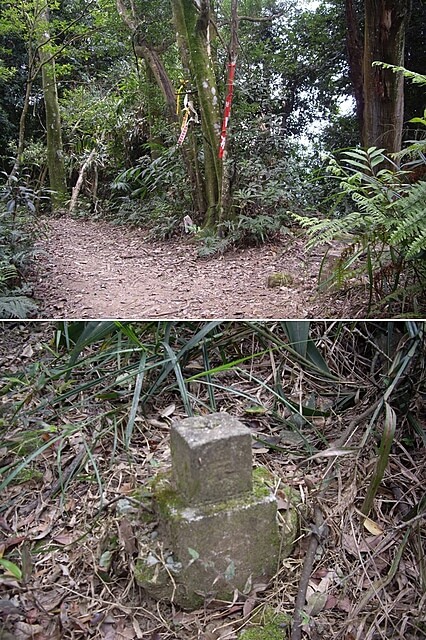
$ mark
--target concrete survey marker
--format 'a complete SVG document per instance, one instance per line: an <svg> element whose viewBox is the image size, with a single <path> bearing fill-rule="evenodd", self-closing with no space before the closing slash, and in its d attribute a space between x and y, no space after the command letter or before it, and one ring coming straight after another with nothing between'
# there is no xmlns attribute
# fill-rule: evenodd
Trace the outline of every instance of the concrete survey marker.
<svg viewBox="0 0 426 640"><path fill-rule="evenodd" d="M251 432L236 419L223 412L204 417L187 418L171 427L171 447L172 469L171 474L157 477L153 484L153 501L158 522L157 529L142 543L143 555L137 562L135 576L139 584L152 596L158 599L169 599L186 608L196 608L206 599L232 600L235 589L247 594L254 584L267 581L277 572L283 547L288 554L295 537L297 526L297 513L290 499L285 528L277 526L277 503L271 488L273 481L266 469L259 468L252 472Z"/></svg>
<svg viewBox="0 0 426 640"><path fill-rule="evenodd" d="M251 432L235 418L223 413L217 413L209 416L185 419L171 428L171 449L173 476L176 488L188 505L221 502L229 498L237 497L252 490L252 465Z"/></svg>

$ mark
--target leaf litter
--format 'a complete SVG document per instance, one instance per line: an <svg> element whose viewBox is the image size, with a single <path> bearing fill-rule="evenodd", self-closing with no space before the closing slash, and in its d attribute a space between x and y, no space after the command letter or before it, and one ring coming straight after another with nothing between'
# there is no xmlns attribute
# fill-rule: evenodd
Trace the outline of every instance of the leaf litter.
<svg viewBox="0 0 426 640"><path fill-rule="evenodd" d="M53 399L61 390L61 379L43 383L35 363L42 363L46 370L59 366L46 346L52 336L53 326L17 324L10 329L10 343L1 354L7 363L7 374L2 382L8 384L11 366L21 382L1 396L3 441L0 445L3 471L15 458L29 453L8 448L11 442L25 444L25 431L33 425L74 425L71 435L43 450L28 466L28 473L8 484L3 491L0 518L1 539L0 557L20 569L21 576L3 564L0 568L0 631L4 640L40 640L92 638L102 640L137 638L152 640L230 640L238 638L247 626L260 624L266 608L292 616L312 522L312 511L329 459L306 453L299 439L279 438L284 424L274 417L264 390L237 372L229 373L233 387L258 396L266 410L260 414L246 413L244 399L222 392L221 407L238 415L262 442L282 443L254 449L254 465L263 464L274 474L281 510L287 508L279 482L293 485L303 498L300 535L291 556L283 561L270 585L248 584L243 593L235 593L232 602L207 602L205 607L194 612L181 611L171 603L151 601L136 584L132 568L139 553L138 530L153 526L148 484L156 472L169 468L168 419L185 417L180 397L173 390L165 391L138 416L136 432L127 451L121 444L117 424L125 426L131 402L99 400L91 392L80 392L77 401L66 402L51 411L40 403L46 391ZM336 455L336 465L320 504L327 526L327 534L321 535L309 583L303 621L303 638L423 638L426 627L425 519L412 506L421 504L426 480L425 441L401 420L384 478L376 497L371 518L378 530L365 528L365 517L359 512L377 453L377 437L362 443L367 421L356 422L366 406L347 409L339 419L339 433L349 423L358 422L349 442L357 457ZM330 450L336 435L336 419L325 420L321 432L304 424L306 438L313 450ZM58 492L51 494L52 484L72 463L94 428L102 436L95 441L92 457L86 456ZM332 388L305 377L298 391L305 399L313 393L325 398ZM359 360L345 383L356 386L366 364ZM363 404L373 404L376 388L367 384ZM268 356L258 363L258 376L268 377ZM34 354L22 356L21 346L30 340ZM417 395L413 404L423 414ZM284 384L291 395L291 377ZM290 630L283 628L283 638L289 638Z"/></svg>
<svg viewBox="0 0 426 640"><path fill-rule="evenodd" d="M224 254L205 259L197 257L197 246L187 238L176 238L165 241L148 241L143 230L116 225L103 221L61 217L45 219L46 235L37 243L43 252L33 284L34 295L40 304L39 317L46 318L253 318L278 318L365 317L368 305L368 291L363 287L349 286L346 291L317 293L317 283L323 252L307 254L304 239L296 235L287 237L280 243L231 250ZM291 274L292 285L268 288L268 277L277 271Z"/></svg>

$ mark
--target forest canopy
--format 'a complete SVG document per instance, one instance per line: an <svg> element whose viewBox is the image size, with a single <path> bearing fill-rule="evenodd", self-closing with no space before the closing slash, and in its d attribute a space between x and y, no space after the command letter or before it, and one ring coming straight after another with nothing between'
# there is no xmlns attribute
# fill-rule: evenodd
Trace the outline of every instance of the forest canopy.
<svg viewBox="0 0 426 640"><path fill-rule="evenodd" d="M316 171L324 173L331 152L352 147L372 151L377 148L376 164L355 159L379 178L368 197L385 190L392 176L379 174L381 169L417 172L412 179L398 174L398 182L410 184L424 175L424 85L404 77L404 68L421 78L426 66L426 7L422 0L388 2L385 9L372 1L342 0L297 3L290 0L151 0L135 2L127 0L19 0L13 3L0 0L0 162L5 178L2 200L6 209L65 210L145 226L156 239L182 232L183 220L188 215L185 231L201 234L204 256L240 243L257 243L282 235L296 222L293 216L344 215L353 206L351 189L346 187L342 205L337 181L316 181ZM413 252L410 231L397 229L392 221L388 238L409 236L408 253ZM425 235L417 205L413 206L415 236ZM398 198L406 195L407 187L397 187ZM342 153L334 153L332 161L342 162ZM415 202L423 198L423 191L412 196ZM323 198L334 193L332 202Z"/></svg>

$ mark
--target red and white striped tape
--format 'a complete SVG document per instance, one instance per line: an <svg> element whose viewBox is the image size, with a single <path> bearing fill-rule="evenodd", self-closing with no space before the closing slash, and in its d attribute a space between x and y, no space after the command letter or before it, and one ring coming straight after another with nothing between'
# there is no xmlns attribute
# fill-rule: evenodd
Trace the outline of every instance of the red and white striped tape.
<svg viewBox="0 0 426 640"><path fill-rule="evenodd" d="M227 95L225 103L223 117L219 149L218 155L221 160L224 154L226 144L227 130L228 125L230 118L233 94L234 81L236 64L235 62L231 62L228 66L228 84L227 82L228 90Z"/></svg>

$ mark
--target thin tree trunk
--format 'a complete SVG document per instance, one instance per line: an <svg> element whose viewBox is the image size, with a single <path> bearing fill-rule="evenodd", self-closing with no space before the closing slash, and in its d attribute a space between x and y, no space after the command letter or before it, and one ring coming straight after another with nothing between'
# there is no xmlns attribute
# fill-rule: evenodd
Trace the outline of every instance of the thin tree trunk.
<svg viewBox="0 0 426 640"><path fill-rule="evenodd" d="M190 0L172 0L172 4L177 34L178 43L188 62L192 77L195 83L201 115L201 123L203 135L205 186L206 199L208 208L204 222L205 226L213 226L218 222L220 193L222 178L222 166L218 156L218 152L220 136L220 112L216 79L211 59L209 55L209 38L210 4L209 0L202 0L196 5Z"/></svg>
<svg viewBox="0 0 426 640"><path fill-rule="evenodd" d="M172 83L166 71L159 55L155 48L149 45L146 39L139 28L138 19L128 11L123 0L116 0L116 4L118 12L124 22L133 34L137 34L137 39L135 43L135 51L136 55L144 59L156 81L164 97L168 110L168 115L172 120L176 120L175 107L175 91Z"/></svg>
<svg viewBox="0 0 426 640"><path fill-rule="evenodd" d="M49 182L52 192L51 196L52 208L57 209L63 205L67 197L67 190L64 161L62 139L61 122L58 99L55 69L55 62L45 45L50 39L48 30L49 22L48 4L45 8L40 17L43 32L39 55L42 71L42 81L46 120L47 152L47 160L49 172Z"/></svg>
<svg viewBox="0 0 426 640"><path fill-rule="evenodd" d="M362 143L364 147L375 146L383 147L388 153L398 152L401 148L404 106L404 96L403 92L404 80L402 74L396 74L389 70L371 66L374 61L379 61L403 67L404 61L405 29L409 18L411 4L411 0L365 0L365 15L364 58L363 62L364 72L364 105Z"/></svg>
<svg viewBox="0 0 426 640"><path fill-rule="evenodd" d="M72 214L76 206L78 198L83 182L84 176L87 170L94 158L96 153L96 147L94 147L80 169L80 170L76 184L72 190L72 194L69 206L69 213Z"/></svg>
<svg viewBox="0 0 426 640"><path fill-rule="evenodd" d="M30 69L29 67L25 95L23 105L20 117L17 150L13 167L8 177L8 183L10 183L19 171L22 161L25 144L26 118L28 113L29 105L33 82Z"/></svg>

